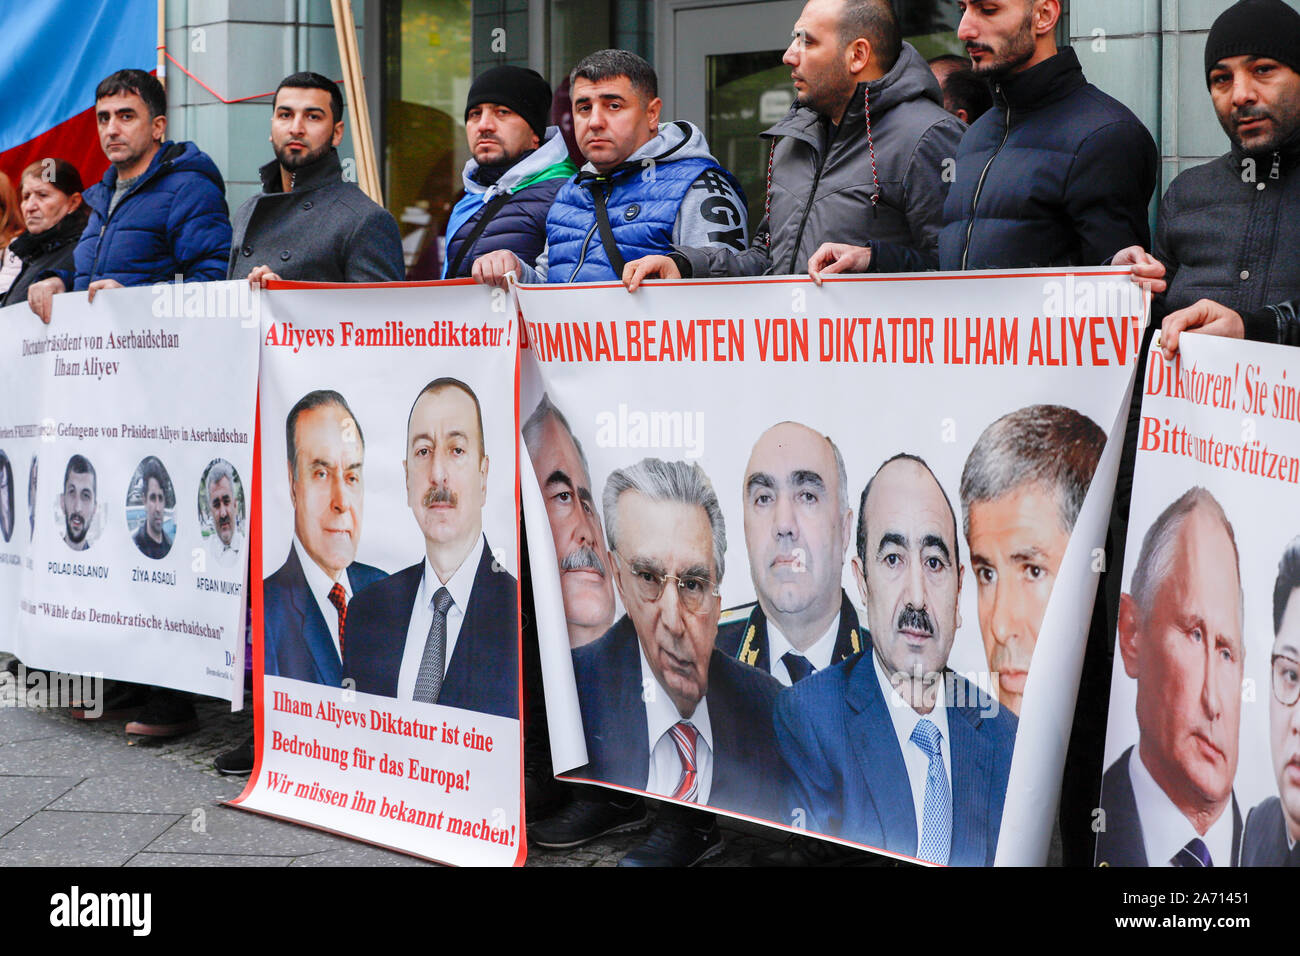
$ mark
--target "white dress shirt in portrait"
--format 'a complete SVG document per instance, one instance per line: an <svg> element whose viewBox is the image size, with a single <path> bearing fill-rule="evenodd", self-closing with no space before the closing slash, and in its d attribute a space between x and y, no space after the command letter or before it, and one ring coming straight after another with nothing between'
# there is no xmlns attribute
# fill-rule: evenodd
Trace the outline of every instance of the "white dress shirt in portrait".
<svg viewBox="0 0 1300 956"><path fill-rule="evenodd" d="M1172 866L1172 860L1192 840L1199 837L1206 844L1213 866L1231 866L1234 818L1231 805L1227 806L1204 836L1199 835L1188 819L1169 798L1148 771L1139 756L1138 747L1133 746L1128 768L1148 865L1154 867Z"/></svg>
<svg viewBox="0 0 1300 956"><path fill-rule="evenodd" d="M480 534L476 543L448 581L442 583L426 556L424 561L423 576L414 601L398 678L396 698L400 700L412 701L425 646L434 615L433 604L434 595L442 586L447 589L453 602L446 612L446 636L443 663L443 677L447 673L464 618L485 544L484 536Z"/></svg>
<svg viewBox="0 0 1300 956"><path fill-rule="evenodd" d="M771 675L786 687L792 686L793 680L782 658L788 652L793 652L806 658L816 672L831 666L841 616L837 614L832 621L829 629L805 652L797 651L769 617L767 621L768 650Z"/></svg>
<svg viewBox="0 0 1300 956"><path fill-rule="evenodd" d="M328 628L336 653L340 654L338 626L338 612L328 596L335 583L308 554L295 535L293 545L309 589ZM343 586L346 602L350 604L353 592L346 569L340 576L339 584Z"/></svg>
<svg viewBox="0 0 1300 956"><path fill-rule="evenodd" d="M714 745L706 698L702 698L690 718L683 718L667 693L658 682L638 641L638 651L641 667L643 693L650 755L646 790L650 793L671 797L682 778L682 761L669 730L681 720L688 719L697 732L696 751L697 782L694 802L707 805L711 792Z"/></svg>
<svg viewBox="0 0 1300 956"><path fill-rule="evenodd" d="M882 697L890 714L902 757L908 774L917 828L917 847L921 845L924 815L926 783L929 770L929 757L910 737L923 716L927 718L938 728L941 737L941 753L949 790L952 795L951 750L944 681L939 679L934 708L927 714L918 714L893 687L875 651L871 655L880 686Z"/></svg>

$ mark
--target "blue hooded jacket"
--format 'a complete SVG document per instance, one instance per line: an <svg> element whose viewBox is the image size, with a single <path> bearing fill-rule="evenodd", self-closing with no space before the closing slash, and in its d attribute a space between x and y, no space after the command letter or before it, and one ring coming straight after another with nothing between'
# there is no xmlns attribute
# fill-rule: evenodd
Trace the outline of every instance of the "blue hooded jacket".
<svg viewBox="0 0 1300 956"><path fill-rule="evenodd" d="M117 171L111 165L100 182L87 189L82 195L91 213L75 252L75 282L70 272L55 272L69 289L84 290L97 279L113 279L127 287L174 281L177 274L190 281L223 280L226 274L231 238L231 229L222 176L213 161L191 142L164 142L141 177L108 216L108 209L117 181Z"/></svg>

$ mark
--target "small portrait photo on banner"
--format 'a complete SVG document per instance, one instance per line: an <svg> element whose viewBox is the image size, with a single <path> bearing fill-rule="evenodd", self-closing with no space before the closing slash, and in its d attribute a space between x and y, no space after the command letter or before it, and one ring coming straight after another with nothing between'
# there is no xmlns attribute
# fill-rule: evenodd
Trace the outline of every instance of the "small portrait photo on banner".
<svg viewBox="0 0 1300 956"><path fill-rule="evenodd" d="M31 461L29 472L28 491L27 501L28 505L29 527L29 538L34 541L36 524L36 500L38 485L38 456L33 455Z"/></svg>
<svg viewBox="0 0 1300 956"><path fill-rule="evenodd" d="M244 487L233 465L224 459L217 458L211 461L200 477L197 508L200 531L211 559L222 569L236 566L246 551L247 510Z"/></svg>
<svg viewBox="0 0 1300 956"><path fill-rule="evenodd" d="M141 461L130 482L126 498L126 523L135 545L144 556L156 560L166 557L171 550L176 534L175 512L176 496L169 474L160 459L151 455Z"/></svg>
<svg viewBox="0 0 1300 956"><path fill-rule="evenodd" d="M15 521L15 497L13 469L9 457L4 451L0 449L0 535L6 543L10 541L13 533Z"/></svg>
<svg viewBox="0 0 1300 956"><path fill-rule="evenodd" d="M74 454L68 460L64 470L62 491L56 498L55 518L58 529L68 547L74 551L85 551L96 541L105 523L104 510L98 506L98 478L95 468L88 458L80 454Z"/></svg>

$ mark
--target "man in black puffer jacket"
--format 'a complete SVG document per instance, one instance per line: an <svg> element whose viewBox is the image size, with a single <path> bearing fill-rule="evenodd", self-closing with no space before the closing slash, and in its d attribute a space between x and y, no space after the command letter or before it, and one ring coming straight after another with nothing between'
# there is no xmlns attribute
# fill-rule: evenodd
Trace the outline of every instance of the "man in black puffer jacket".
<svg viewBox="0 0 1300 956"><path fill-rule="evenodd" d="M945 206L945 226L940 236L940 264L944 270L1099 265L1132 243L1144 244L1148 237L1148 205L1156 183L1159 159L1151 134L1128 108L1087 82L1072 48L1057 51L1054 35L1060 12L1060 0L1023 0L986 15L976 3L967 6L958 33L971 56L974 72L993 81L995 105L964 136L957 153L956 176Z"/></svg>
<svg viewBox="0 0 1300 956"><path fill-rule="evenodd" d="M957 32L971 57L972 71L993 84L994 107L982 115L962 137L956 156L956 174L947 196L938 248L939 268L945 271L1100 265L1126 247L1149 241L1148 205L1157 180L1158 156L1151 134L1128 108L1086 81L1073 48L1057 49L1054 36L1061 11L1060 0L1013 0L986 11L984 4L968 3ZM861 247L827 243L810 258L809 270L815 279L823 273L864 272L885 255L879 247L873 256Z"/></svg>

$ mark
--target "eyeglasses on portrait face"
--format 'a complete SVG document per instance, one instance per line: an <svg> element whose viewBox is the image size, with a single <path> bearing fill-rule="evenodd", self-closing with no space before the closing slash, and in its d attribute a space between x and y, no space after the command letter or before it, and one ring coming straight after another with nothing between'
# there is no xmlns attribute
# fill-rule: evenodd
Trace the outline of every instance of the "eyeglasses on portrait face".
<svg viewBox="0 0 1300 956"><path fill-rule="evenodd" d="M1272 667L1272 692L1276 700L1283 705L1289 707L1295 705L1300 696L1300 662L1286 655L1274 654L1271 659Z"/></svg>
<svg viewBox="0 0 1300 956"><path fill-rule="evenodd" d="M620 567L628 571L632 588L638 599L646 603L656 603L662 596L669 580L676 582L678 600L683 609L692 614L697 614L704 610L712 598L720 597L720 591L707 574L688 573L681 575L666 574L637 560L628 565L615 550L613 557Z"/></svg>

